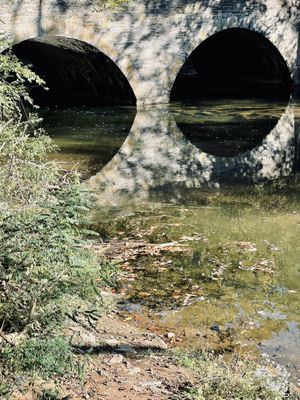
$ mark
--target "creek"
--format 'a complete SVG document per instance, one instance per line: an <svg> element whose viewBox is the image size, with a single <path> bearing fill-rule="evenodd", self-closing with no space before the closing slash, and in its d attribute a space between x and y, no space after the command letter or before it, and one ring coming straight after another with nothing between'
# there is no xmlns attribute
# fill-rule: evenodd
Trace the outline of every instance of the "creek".
<svg viewBox="0 0 300 400"><path fill-rule="evenodd" d="M260 352L289 367L300 378L300 225L299 134L300 104L294 103L289 104L249 100L217 100L219 101L151 107L136 111L134 107L126 107L42 110L45 128L62 150L53 155L68 170L76 164L97 196L98 201L92 216L94 227L111 246L111 258L117 258L122 272L122 288L124 295L119 311L125 319L159 333L167 334L173 344L225 351L235 351L254 355Z"/></svg>

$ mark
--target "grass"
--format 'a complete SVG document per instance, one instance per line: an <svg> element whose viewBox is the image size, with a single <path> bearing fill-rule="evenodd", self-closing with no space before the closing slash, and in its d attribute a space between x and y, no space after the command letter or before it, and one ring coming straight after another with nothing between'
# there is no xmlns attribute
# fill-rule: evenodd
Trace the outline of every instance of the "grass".
<svg viewBox="0 0 300 400"><path fill-rule="evenodd" d="M8 371L14 370L18 372L34 374L44 378L48 378L56 375L58 376L67 375L80 372L80 367L73 354L71 347L63 337L54 337L52 338L32 338L27 340L22 344L16 347L14 346L7 346L2 349L0 356Z"/></svg>
<svg viewBox="0 0 300 400"><path fill-rule="evenodd" d="M198 384L186 393L186 399L195 400L280 400L287 399L296 400L300 400L300 393L290 381L290 377L284 368L272 364L265 366L256 364L254 361L241 359L237 357L233 357L227 361L223 355L216 355L209 353L195 352L197 351L187 353L180 350L175 350L172 354L176 363L181 365L198 373L200 377Z"/></svg>
<svg viewBox="0 0 300 400"><path fill-rule="evenodd" d="M60 336L52 337L38 337L26 338L16 346L12 345L7 345L0 348L0 373L1 377L0 386L0 399L8 400L14 398L12 394L25 392L32 387L36 400L51 400L60 399L60 386L59 382L61 378L80 380L84 375L84 368L83 363L78 360L77 356L73 353L72 348L66 339ZM48 382L53 382L52 388L44 388L43 385Z"/></svg>

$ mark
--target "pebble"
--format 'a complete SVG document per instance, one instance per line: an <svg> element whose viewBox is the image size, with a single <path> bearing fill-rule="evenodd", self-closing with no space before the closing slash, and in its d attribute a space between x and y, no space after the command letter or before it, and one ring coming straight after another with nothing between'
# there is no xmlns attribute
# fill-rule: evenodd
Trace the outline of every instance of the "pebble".
<svg viewBox="0 0 300 400"><path fill-rule="evenodd" d="M166 336L168 339L172 339L175 338L175 333L171 332L170 332L166 334Z"/></svg>
<svg viewBox="0 0 300 400"><path fill-rule="evenodd" d="M137 367L133 368L133 369L129 371L129 375L135 375L140 373L141 372L141 368Z"/></svg>
<svg viewBox="0 0 300 400"><path fill-rule="evenodd" d="M111 365L120 364L124 361L124 357L122 355L118 354L115 355L110 359L109 364Z"/></svg>

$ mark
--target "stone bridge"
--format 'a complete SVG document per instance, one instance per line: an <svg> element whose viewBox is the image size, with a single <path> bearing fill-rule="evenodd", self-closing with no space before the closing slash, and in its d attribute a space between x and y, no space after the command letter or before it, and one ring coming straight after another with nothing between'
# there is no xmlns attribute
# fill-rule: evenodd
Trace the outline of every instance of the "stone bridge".
<svg viewBox="0 0 300 400"><path fill-rule="evenodd" d="M92 0L1 0L0 29L13 38L15 54L23 60L34 65L42 75L46 74L51 99L39 93L45 104L61 102L65 105L109 103L112 98L116 104L137 104L138 111L128 138L113 159L96 175L90 179L90 184L101 191L101 202L107 197L107 203L126 192L132 198L144 198L162 187L169 187L174 196L180 198L182 192L201 187L217 187L225 181L257 182L289 175L299 163L299 117L295 112L291 94L300 91L300 0L130 0L120 9L97 9ZM234 156L217 155L194 145L184 135L168 107L170 100L193 97L195 90L217 95L220 88L234 96L239 85L243 86L245 96L283 99L285 106L278 121L255 147Z"/></svg>
<svg viewBox="0 0 300 400"><path fill-rule="evenodd" d="M137 100L137 105L168 103L172 87L181 68L187 59L204 40L219 32L233 28L240 28L240 32L245 31L259 34L261 41L256 40L257 49L262 48L266 53L266 42L282 56L286 64L295 89L300 85L300 79L299 0L176 0L130 0L119 10L97 9L91 0L1 0L0 25L1 30L12 35L16 44L27 39L39 37L41 41L46 41L48 37L58 36L62 38L77 39L95 47L116 63L130 83ZM213 62L223 64L224 56L221 51L219 57L216 53Z"/></svg>

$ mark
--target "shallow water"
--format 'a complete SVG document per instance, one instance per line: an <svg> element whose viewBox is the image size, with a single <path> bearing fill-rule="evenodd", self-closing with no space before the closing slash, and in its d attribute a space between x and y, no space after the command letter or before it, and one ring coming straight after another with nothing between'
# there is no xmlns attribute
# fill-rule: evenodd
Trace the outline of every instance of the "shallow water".
<svg viewBox="0 0 300 400"><path fill-rule="evenodd" d="M40 114L43 119L43 126L46 131L54 140L60 150L51 156L52 158L58 160L62 165L64 169L70 169L75 167L80 170L85 177L89 177L101 170L101 168L109 162L121 147L129 132L136 114L135 108L128 107L115 107L111 108L99 108L81 109L77 108L63 109L43 109Z"/></svg>
<svg viewBox="0 0 300 400"><path fill-rule="evenodd" d="M152 243L178 243L178 252L170 248L158 255L144 254L121 264L125 274L126 302L121 306L124 316L159 333L175 332L174 343L223 350L255 353L259 350L290 366L300 377L300 246L299 241L300 229L299 150L298 145L300 106L296 104L283 104L254 101L223 101L139 109L135 115L135 109L73 110L48 111L45 115L45 128L63 150L56 156L68 168L79 161L86 177L93 176L86 182L98 195L99 201L93 215L95 229L108 239L117 238L126 242L143 239Z"/></svg>
<svg viewBox="0 0 300 400"><path fill-rule="evenodd" d="M139 323L161 333L174 332L180 343L191 346L256 353L257 346L263 351L296 368L299 375L300 361L297 351L299 343L300 301L300 248L299 244L300 224L300 209L298 200L293 199L290 205L289 199L276 194L250 194L246 192L235 197L229 194L209 195L206 206L157 204L154 208L144 204L142 212L140 206L107 212L99 211L102 220L106 220L108 236L117 237L130 243L130 239L146 238L153 243L173 243L179 240L184 252L167 251L158 256L144 255L122 265L130 274L127 283L127 305L140 305L141 309L133 313ZM271 204L265 205L267 196L271 198Z"/></svg>
<svg viewBox="0 0 300 400"><path fill-rule="evenodd" d="M179 104L172 105L172 110L175 120L185 136L190 142L203 151L216 156L233 157L243 153L252 148L260 144L265 137L270 133L275 126L287 107L286 103L263 102L263 101L232 100L227 103L221 100L211 102Z"/></svg>

